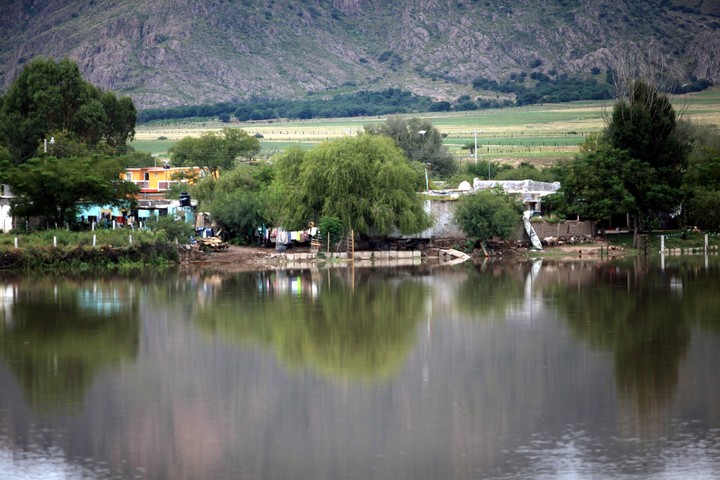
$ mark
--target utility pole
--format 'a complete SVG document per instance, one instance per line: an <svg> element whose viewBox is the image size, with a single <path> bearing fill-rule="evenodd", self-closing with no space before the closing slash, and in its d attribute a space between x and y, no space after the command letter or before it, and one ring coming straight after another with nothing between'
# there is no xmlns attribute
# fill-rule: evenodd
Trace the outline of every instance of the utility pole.
<svg viewBox="0 0 720 480"><path fill-rule="evenodd" d="M478 161L477 154L477 147L478 149L477 140L477 132L475 129L474 134L474 161L476 165Z"/></svg>

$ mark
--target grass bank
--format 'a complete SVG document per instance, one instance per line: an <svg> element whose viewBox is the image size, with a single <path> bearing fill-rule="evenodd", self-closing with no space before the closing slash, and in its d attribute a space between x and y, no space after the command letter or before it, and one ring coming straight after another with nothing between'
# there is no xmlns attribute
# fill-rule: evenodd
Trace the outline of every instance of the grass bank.
<svg viewBox="0 0 720 480"><path fill-rule="evenodd" d="M0 236L0 271L75 273L90 271L119 271L157 267L162 268L179 263L178 247L160 234L124 230L87 232L70 232L62 230L52 230L21 235L4 234Z"/></svg>

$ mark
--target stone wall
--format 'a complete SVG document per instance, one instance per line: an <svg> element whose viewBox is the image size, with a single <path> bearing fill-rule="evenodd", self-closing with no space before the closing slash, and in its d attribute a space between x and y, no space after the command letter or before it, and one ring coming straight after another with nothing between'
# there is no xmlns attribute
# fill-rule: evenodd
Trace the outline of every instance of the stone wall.
<svg viewBox="0 0 720 480"><path fill-rule="evenodd" d="M556 223L547 223L543 221L533 221L532 225L541 241L548 237L562 238L575 237L593 236L593 223L590 221L567 221ZM523 225L520 221L516 233L510 239L520 241L529 241L529 238L525 230Z"/></svg>

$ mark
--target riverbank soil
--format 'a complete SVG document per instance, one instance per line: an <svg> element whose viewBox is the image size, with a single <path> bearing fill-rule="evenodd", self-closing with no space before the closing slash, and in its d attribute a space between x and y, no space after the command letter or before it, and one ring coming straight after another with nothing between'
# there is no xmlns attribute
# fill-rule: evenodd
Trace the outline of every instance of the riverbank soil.
<svg viewBox="0 0 720 480"><path fill-rule="evenodd" d="M184 255L183 265L217 267L241 271L246 270L252 271L281 266L285 263L284 255L271 248L230 245L226 251L212 252L204 252L194 249ZM590 243L545 247L543 251L534 253L539 257L563 260L594 259L618 257L622 256L626 253L622 247L613 246L603 240L596 243ZM498 256L496 251L492 258L516 259L527 256L529 252L526 248L518 247L511 247L507 245ZM300 253L310 249L293 249L290 253ZM476 252L480 257L483 252Z"/></svg>
<svg viewBox="0 0 720 480"><path fill-rule="evenodd" d="M235 270L260 270L281 264L283 260L281 255L272 248L230 245L225 251L211 252L205 252L194 249L188 252L183 260L183 264L197 266L207 266L227 268L231 268Z"/></svg>

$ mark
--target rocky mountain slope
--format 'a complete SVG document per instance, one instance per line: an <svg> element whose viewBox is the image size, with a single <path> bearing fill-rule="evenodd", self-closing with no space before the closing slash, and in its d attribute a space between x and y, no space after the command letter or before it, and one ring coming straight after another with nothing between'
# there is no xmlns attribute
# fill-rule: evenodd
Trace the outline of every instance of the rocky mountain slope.
<svg viewBox="0 0 720 480"><path fill-rule="evenodd" d="M620 63L656 69L659 63L666 74L682 80L702 77L720 83L720 2L709 0L366 0L121 0L4 0L0 17L0 85L7 87L25 63L38 55L76 59L87 79L104 88L131 95L139 108L205 103L252 98L300 98L308 92L320 93L398 87L438 99L452 99L471 92L470 82L478 76L500 81L517 72L589 73L594 67L603 71Z"/></svg>

